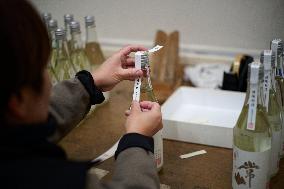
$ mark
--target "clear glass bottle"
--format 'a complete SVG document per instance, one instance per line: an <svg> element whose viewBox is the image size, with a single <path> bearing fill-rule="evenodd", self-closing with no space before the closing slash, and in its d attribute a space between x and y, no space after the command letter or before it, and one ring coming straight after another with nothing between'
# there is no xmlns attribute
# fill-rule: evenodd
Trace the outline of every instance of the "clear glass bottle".
<svg viewBox="0 0 284 189"><path fill-rule="evenodd" d="M282 127L281 113L281 109L276 96L275 87L275 78L274 69L272 72L272 68L275 68L274 63L275 65L275 57L274 53L270 50L265 50L261 53L260 60L261 62L264 66L264 83L263 87L264 99L264 105L266 109L268 117L268 120L271 128L272 138L271 153L271 157L270 176L272 177L276 175L279 169L280 154L280 150L282 145L281 135Z"/></svg>
<svg viewBox="0 0 284 189"><path fill-rule="evenodd" d="M51 21L52 17L50 13L42 13L41 17L42 15L42 20L43 20L46 26L47 29L48 27L48 23L50 19Z"/></svg>
<svg viewBox="0 0 284 189"><path fill-rule="evenodd" d="M83 47L83 43L81 37L80 25L79 22L73 21L70 24L70 28L72 36L71 43L71 60L74 66L77 71L84 70L91 71L91 66L88 59L86 55Z"/></svg>
<svg viewBox="0 0 284 189"><path fill-rule="evenodd" d="M52 19L51 18L48 22L48 31L52 47L51 54L50 63L48 67L49 71L50 69L51 81L54 86L58 81L59 81L57 76L55 72L55 61L56 49L55 32L56 28L57 30L58 25L56 20Z"/></svg>
<svg viewBox="0 0 284 189"><path fill-rule="evenodd" d="M63 28L59 28L55 31L56 43L56 47L55 66L55 72L59 81L61 81L75 77L76 72L75 69L72 64L71 61L68 50L66 38L65 34L65 30Z"/></svg>
<svg viewBox="0 0 284 189"><path fill-rule="evenodd" d="M93 69L95 69L101 64L105 61L105 59L99 43L97 37L95 21L94 16L87 16L83 19L85 19L86 35L86 40L85 51L88 58L91 64Z"/></svg>
<svg viewBox="0 0 284 189"><path fill-rule="evenodd" d="M270 178L269 172L271 148L271 132L265 107L263 105L263 65L256 62L249 64L248 87L245 102L237 122L233 130L233 164L232 183L233 189L266 189Z"/></svg>
<svg viewBox="0 0 284 189"><path fill-rule="evenodd" d="M141 68L143 72L143 76L141 79L140 97L140 101L147 101L158 102L153 90L150 77L150 68L149 57L147 52L142 52L141 59L143 59L141 62ZM163 157L163 147L162 130L158 131L153 137L154 141L154 153L156 164L158 170L159 172L162 168L164 162ZM139 55L140 51L135 54L135 56Z"/></svg>
<svg viewBox="0 0 284 189"><path fill-rule="evenodd" d="M276 71L275 69L276 74L275 78L276 82L276 92L277 98L281 108L281 112L282 128L282 135L281 139L282 143L280 153L280 155L283 159L284 155L284 112L284 78L283 57L283 41L280 39L275 39L271 41L271 49L275 54L275 61Z"/></svg>
<svg viewBox="0 0 284 189"><path fill-rule="evenodd" d="M87 16L85 17L84 18L85 22L86 36L85 53L88 58L92 68L92 70L97 69L105 60L105 58L102 51L99 43L97 37L96 29L95 20L94 16ZM105 99L105 101L101 104L108 102L110 94L108 93L110 93L108 90L107 92L103 92Z"/></svg>
<svg viewBox="0 0 284 189"><path fill-rule="evenodd" d="M73 14L65 14L64 17L64 27L66 32L66 36L68 47L69 51L70 50L71 42L71 37L70 24L73 20L74 22L74 18Z"/></svg>

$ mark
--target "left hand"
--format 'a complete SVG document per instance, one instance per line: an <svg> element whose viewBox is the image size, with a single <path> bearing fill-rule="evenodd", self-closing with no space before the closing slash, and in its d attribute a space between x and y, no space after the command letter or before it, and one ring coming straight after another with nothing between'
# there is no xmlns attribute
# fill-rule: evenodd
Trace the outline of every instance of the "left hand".
<svg viewBox="0 0 284 189"><path fill-rule="evenodd" d="M97 87L101 89L103 92L111 90L116 84L123 80L133 80L138 77L142 76L143 73L142 70L138 69L135 68L135 62L134 58L129 56L131 52L144 51L148 50L147 49L141 46L137 46L131 45L123 48L119 51L106 60L99 68L92 72L92 75L94 79L94 81Z"/></svg>

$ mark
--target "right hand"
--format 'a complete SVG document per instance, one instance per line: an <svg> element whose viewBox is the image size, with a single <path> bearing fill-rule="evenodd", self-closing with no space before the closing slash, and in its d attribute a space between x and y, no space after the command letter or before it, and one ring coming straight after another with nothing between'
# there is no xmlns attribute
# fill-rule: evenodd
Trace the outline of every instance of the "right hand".
<svg viewBox="0 0 284 189"><path fill-rule="evenodd" d="M127 117L125 128L126 126L126 133L136 133L151 137L152 136L158 132L162 127L162 118L161 109L159 104L155 102L145 101L141 102L133 101L131 106L131 110L127 110L125 114L129 117Z"/></svg>

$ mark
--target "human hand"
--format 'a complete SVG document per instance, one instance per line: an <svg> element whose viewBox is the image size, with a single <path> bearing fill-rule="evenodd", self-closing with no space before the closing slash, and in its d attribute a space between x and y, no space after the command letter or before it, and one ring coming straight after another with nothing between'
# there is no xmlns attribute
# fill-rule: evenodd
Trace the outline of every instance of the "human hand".
<svg viewBox="0 0 284 189"><path fill-rule="evenodd" d="M152 136L158 132L162 127L162 118L161 109L159 104L155 102L145 101L141 102L133 101L131 106L131 110L127 110L125 114L128 116L126 122L125 126L126 128L126 133L138 133L147 136Z"/></svg>
<svg viewBox="0 0 284 189"><path fill-rule="evenodd" d="M108 91L112 89L118 83L123 80L133 80L138 77L142 76L143 72L139 69L135 69L135 62L134 58L129 56L131 52L144 51L148 50L147 49L141 46L137 46L131 45L123 48L119 51L106 60L101 66L92 73L96 86L99 88L103 91Z"/></svg>

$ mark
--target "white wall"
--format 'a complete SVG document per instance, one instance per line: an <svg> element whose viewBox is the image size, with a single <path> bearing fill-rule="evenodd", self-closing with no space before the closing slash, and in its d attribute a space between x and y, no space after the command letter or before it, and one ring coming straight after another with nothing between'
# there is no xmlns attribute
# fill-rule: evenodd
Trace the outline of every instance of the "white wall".
<svg viewBox="0 0 284 189"><path fill-rule="evenodd" d="M73 13L77 19L83 24L83 16L90 14L95 15L97 24L97 28L99 39L105 48L116 48L124 44L131 43L141 43L148 46L152 45L156 29L162 29L169 32L175 30L179 30L181 35L181 50L183 54L196 52L205 53L210 52L222 54L230 54L240 52L257 53L261 49L269 48L269 42L272 38L279 37L284 38L284 0L174 0L100 0L31 0L39 10L52 13L53 17L59 19L59 23L63 24L63 14L68 13Z"/></svg>

